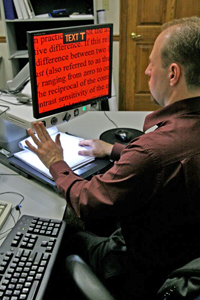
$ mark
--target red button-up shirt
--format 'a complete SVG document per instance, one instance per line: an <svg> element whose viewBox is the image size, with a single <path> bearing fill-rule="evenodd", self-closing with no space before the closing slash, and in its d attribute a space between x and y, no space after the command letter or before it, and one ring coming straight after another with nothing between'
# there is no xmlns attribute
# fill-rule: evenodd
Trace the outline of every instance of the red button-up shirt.
<svg viewBox="0 0 200 300"><path fill-rule="evenodd" d="M126 147L115 143L110 158L115 160L114 166L104 174L95 176L89 181L83 179L74 174L66 163L62 161L51 164L50 171L57 184L59 190L80 217L84 220L96 218L102 219L106 216L119 218L129 254L130 262L130 269L135 287L140 294L141 286L157 290L169 272L187 262L192 258L200 256L200 240L199 236L200 226L200 187L200 98L192 98L177 102L153 112L146 117L144 124L144 131L156 125L156 129L133 140Z"/></svg>

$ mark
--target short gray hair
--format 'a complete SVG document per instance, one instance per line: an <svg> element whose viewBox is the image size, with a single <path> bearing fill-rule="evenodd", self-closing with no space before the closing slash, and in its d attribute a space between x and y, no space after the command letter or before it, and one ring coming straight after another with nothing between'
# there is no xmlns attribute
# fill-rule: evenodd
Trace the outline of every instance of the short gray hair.
<svg viewBox="0 0 200 300"><path fill-rule="evenodd" d="M181 65L184 69L186 83L189 89L194 89L200 87L200 18L196 17L191 17L189 18L176 19L164 24L162 27L162 30L168 29L169 27L173 27L169 38L161 50L162 67L167 68L171 63L176 63Z"/></svg>

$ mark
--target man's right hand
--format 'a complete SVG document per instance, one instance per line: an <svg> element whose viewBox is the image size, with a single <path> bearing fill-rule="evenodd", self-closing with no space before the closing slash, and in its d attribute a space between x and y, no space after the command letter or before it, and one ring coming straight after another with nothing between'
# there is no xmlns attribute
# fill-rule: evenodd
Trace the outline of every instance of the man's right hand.
<svg viewBox="0 0 200 300"><path fill-rule="evenodd" d="M83 155L95 157L102 158L106 156L110 156L113 146L114 145L105 142L101 140L95 139L91 140L83 140L79 142L79 145L82 146L87 146L91 147L91 149L85 150L81 150L77 153L80 155Z"/></svg>

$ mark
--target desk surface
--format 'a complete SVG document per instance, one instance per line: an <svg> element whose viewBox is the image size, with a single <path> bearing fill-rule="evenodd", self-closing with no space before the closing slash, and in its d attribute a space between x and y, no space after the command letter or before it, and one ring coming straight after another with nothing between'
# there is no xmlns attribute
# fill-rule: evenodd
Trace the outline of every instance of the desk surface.
<svg viewBox="0 0 200 300"><path fill-rule="evenodd" d="M75 119L71 119L68 123L64 123L57 126L60 132L67 132L71 134L80 136L87 139L95 138L99 138L100 135L105 131L111 129L116 128L114 124L110 121L102 111L91 111ZM111 120L115 122L118 127L128 127L140 130L143 130L143 125L145 117L151 112L124 112L108 111L106 113Z"/></svg>
<svg viewBox="0 0 200 300"><path fill-rule="evenodd" d="M52 189L34 179L29 179L25 178L20 175L2 175L5 174L17 174L2 164L0 164L0 193L7 192L14 192L22 194L24 197L21 210L22 214L27 214L47 218L62 219L66 203L64 199ZM87 139L94 138L99 138L100 134L105 131L115 127L111 121L105 116L104 112L94 111L95 112L90 112L78 118L62 124L58 126L58 129L63 132L68 132L71 134L77 135ZM144 119L149 112L105 112L119 127L129 127L142 130ZM9 194L0 195L0 200L12 202L14 207L21 201L21 197L19 195L8 193ZM1 233L10 228L14 225L13 220L10 216L0 232ZM13 214L16 220L19 215L18 211L14 210ZM1 240L2 235L0 235L0 245L3 240Z"/></svg>
<svg viewBox="0 0 200 300"><path fill-rule="evenodd" d="M66 204L66 201L58 194L52 189L48 188L44 185L37 181L33 179L29 179L25 178L18 174L1 164L0 165L0 193L9 192L15 192L20 194L24 196L24 201L22 202L21 213L23 215L25 214L47 218L58 219L62 219ZM20 195L12 193L7 193L5 194L0 194L0 200L9 202L13 203L14 208L22 199ZM2 237L4 237L3 232L13 227L14 223L13 219L10 215L0 232L0 246L3 241ZM19 211L13 209L12 213L16 221L19 216ZM14 175L3 175L5 174L16 174Z"/></svg>

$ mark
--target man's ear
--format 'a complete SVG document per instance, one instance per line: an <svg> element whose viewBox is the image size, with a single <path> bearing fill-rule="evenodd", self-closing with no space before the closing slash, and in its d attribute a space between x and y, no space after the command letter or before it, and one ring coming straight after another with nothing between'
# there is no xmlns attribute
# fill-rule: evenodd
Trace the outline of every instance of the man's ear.
<svg viewBox="0 0 200 300"><path fill-rule="evenodd" d="M170 86L174 86L179 82L181 73L181 69L179 65L176 63L172 63L170 66L169 76Z"/></svg>

